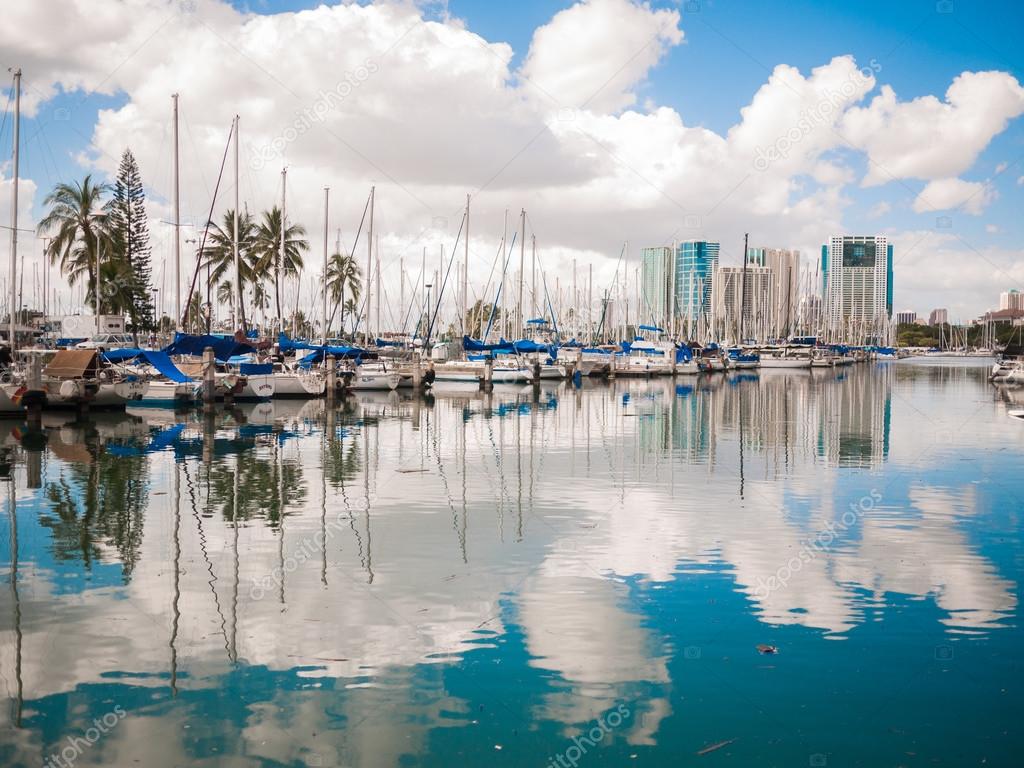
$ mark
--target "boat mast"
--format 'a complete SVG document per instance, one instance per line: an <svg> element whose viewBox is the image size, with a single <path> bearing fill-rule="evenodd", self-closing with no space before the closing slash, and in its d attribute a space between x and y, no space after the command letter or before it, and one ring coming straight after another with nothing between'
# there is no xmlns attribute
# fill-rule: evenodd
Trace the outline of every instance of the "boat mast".
<svg viewBox="0 0 1024 768"><path fill-rule="evenodd" d="M281 231L280 240L279 267L276 271L275 280L277 287L278 296L277 300L278 322L278 332L283 332L283 319L281 315L280 297L283 287L280 283L281 279L281 275L285 270L286 238L286 180L287 170L284 166L282 169L282 190L280 220L280 227ZM326 286L326 273L324 281Z"/></svg>
<svg viewBox="0 0 1024 768"><path fill-rule="evenodd" d="M182 307L181 299L180 260L180 223L179 134L178 101L179 96L176 92L172 95L173 109L173 174L174 218L174 256L175 278L175 302L176 312L180 312Z"/></svg>
<svg viewBox="0 0 1024 768"><path fill-rule="evenodd" d="M16 279L17 269L17 243L18 209L20 121L20 87L22 74L20 68L13 72L15 101L13 128L13 160L11 224L10 271L11 276L10 289L9 330L9 343L12 353L16 348L16 317L17 283Z"/></svg>
<svg viewBox="0 0 1024 768"><path fill-rule="evenodd" d="M470 218L470 204L471 196L466 194L465 227L464 257L462 281L462 305L460 323L464 334L468 334L467 322L468 302L468 281Z"/></svg>
<svg viewBox="0 0 1024 768"><path fill-rule="evenodd" d="M327 300L328 291L327 287L328 281L328 259L329 205L329 187L324 186L324 243L323 268L324 272L322 306L322 321L323 345L326 346L328 337Z"/></svg>
<svg viewBox="0 0 1024 768"><path fill-rule="evenodd" d="M365 308L364 341L364 345L368 347L370 342L370 314L372 297L371 294L371 285L373 250L373 240L374 236L373 231L374 218L375 186L371 186L369 221L367 244L366 296Z"/></svg>
<svg viewBox="0 0 1024 768"><path fill-rule="evenodd" d="M243 303L243 291L241 279L241 269L239 249L239 207L240 203L239 182L239 116L236 115L234 121L234 193L235 201L233 215L233 240L232 244L235 275L236 298L238 309L238 316L235 322L240 322L243 333L247 333Z"/></svg>
<svg viewBox="0 0 1024 768"><path fill-rule="evenodd" d="M516 332L516 337L521 337L525 326L523 314L523 301L524 279L525 257L525 207L521 211L520 255L519 275L518 298L518 310L517 315L519 320Z"/></svg>
<svg viewBox="0 0 1024 768"><path fill-rule="evenodd" d="M744 239L744 245L742 257L741 290L739 336L738 342L742 347L745 337L745 319L746 297L747 256L748 240L749 235L745 232Z"/></svg>

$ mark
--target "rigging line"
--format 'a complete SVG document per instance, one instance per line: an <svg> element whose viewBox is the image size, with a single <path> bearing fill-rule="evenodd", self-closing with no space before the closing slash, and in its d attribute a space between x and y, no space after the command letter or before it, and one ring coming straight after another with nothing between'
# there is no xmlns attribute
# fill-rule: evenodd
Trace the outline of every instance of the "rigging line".
<svg viewBox="0 0 1024 768"><path fill-rule="evenodd" d="M507 268L512 256L514 249L515 242L518 232L514 232L508 250L508 255L504 262L502 273L502 280L499 285L498 289L488 322L487 329L481 340L486 340L492 328L494 318L500 300L502 288L504 284L504 278L507 273Z"/></svg>
<svg viewBox="0 0 1024 768"><path fill-rule="evenodd" d="M372 191L367 199L361 219L352 248L349 252L353 265L355 265L354 255L357 247L369 207ZM338 299L334 304L331 315L328 320L327 327L329 328L333 322L336 313L342 300L340 291ZM327 291L327 275L323 275L324 290ZM369 291L370 276L366 276L366 281L367 291Z"/></svg>
<svg viewBox="0 0 1024 768"><path fill-rule="evenodd" d="M207 539L202 525L202 521L196 500L195 489L187 464L182 463L182 468L186 478L186 484L189 490L190 502L193 514L197 524L199 542L201 551L211 578L208 582L213 596L216 611L221 618L221 629L225 642L225 648L230 659L231 655L226 626L227 622L219 602L219 598L216 589L216 578L207 548Z"/></svg>
<svg viewBox="0 0 1024 768"><path fill-rule="evenodd" d="M14 86L14 82L12 77L10 89L8 91L8 95L7 102L5 106L2 121L0 121L0 140L2 140L10 108L10 105L13 98Z"/></svg>
<svg viewBox="0 0 1024 768"><path fill-rule="evenodd" d="M442 284L439 288L435 310L428 326L426 341L429 343L437 316L439 312L444 290L447 284L451 268L455 262L457 249L465 223L465 215L459 228Z"/></svg>
<svg viewBox="0 0 1024 768"><path fill-rule="evenodd" d="M205 246L220 184L234 131L234 121L228 136L214 194L211 200L210 212L204 227L203 236L197 256L195 269L186 300L185 307L189 307L202 264L202 254L205 250ZM187 315L186 309L179 306L176 310L180 328L184 328L184 321Z"/></svg>

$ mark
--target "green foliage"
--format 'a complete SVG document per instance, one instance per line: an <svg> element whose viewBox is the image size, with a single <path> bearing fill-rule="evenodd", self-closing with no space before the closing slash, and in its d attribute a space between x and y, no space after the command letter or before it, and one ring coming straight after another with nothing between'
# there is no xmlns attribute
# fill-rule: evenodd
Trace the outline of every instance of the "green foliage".
<svg viewBox="0 0 1024 768"><path fill-rule="evenodd" d="M148 218L145 209L145 195L138 165L130 149L126 149L122 157L110 205L109 225L118 260L123 261L128 269L119 271L119 278L129 281L127 285L117 287L122 299L122 305L115 305L116 310L128 312L132 329L136 331L149 331L155 327L155 310L152 300L151 271L151 249L149 241Z"/></svg>

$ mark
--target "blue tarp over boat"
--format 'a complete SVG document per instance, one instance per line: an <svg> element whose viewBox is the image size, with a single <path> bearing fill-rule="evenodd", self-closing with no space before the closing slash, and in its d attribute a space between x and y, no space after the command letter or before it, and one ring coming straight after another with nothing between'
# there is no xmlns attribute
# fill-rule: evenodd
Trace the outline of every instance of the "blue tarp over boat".
<svg viewBox="0 0 1024 768"><path fill-rule="evenodd" d="M337 345L319 345L301 341L292 340L282 333L278 340L278 345L281 352L300 351L309 351L317 353L301 359L300 364L308 368L313 364L322 360L327 354L339 359L377 359L377 352L357 347Z"/></svg>
<svg viewBox="0 0 1024 768"><path fill-rule="evenodd" d="M128 348L110 350L101 355L109 362L116 363L140 358L144 359L161 374L171 381L178 383L192 383L193 379L178 369L165 351L147 350Z"/></svg>
<svg viewBox="0 0 1024 768"><path fill-rule="evenodd" d="M176 333L174 341L162 351L170 355L175 354L184 355L201 356L207 347L213 348L216 360L223 362L234 356L255 353L256 349L248 344L238 342L231 338L209 335L195 335Z"/></svg>

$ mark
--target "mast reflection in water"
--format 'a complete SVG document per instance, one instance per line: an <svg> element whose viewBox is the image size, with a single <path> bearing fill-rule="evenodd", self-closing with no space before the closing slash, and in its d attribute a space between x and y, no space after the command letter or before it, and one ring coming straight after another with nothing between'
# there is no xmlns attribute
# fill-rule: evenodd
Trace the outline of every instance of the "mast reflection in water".
<svg viewBox="0 0 1024 768"><path fill-rule="evenodd" d="M329 410L323 402L259 404L207 417L138 410L76 422L48 416L41 434L6 423L2 443L8 526L2 554L7 586L0 598L0 687L8 702L0 726L0 764L39 766L73 745L74 765L258 764L263 765L547 765L573 748L603 764L673 765L708 748L738 765L1010 762L1024 745L1015 715L1023 706L1018 591L1024 554L1018 518L1023 435L978 368L897 364L839 369L497 390L492 394L440 390L424 399L367 393Z"/></svg>

